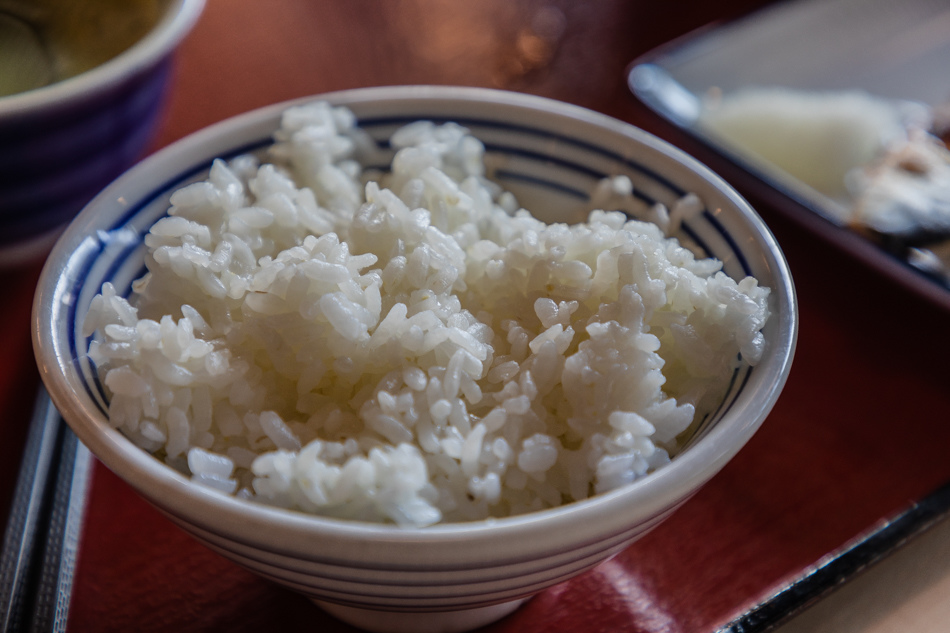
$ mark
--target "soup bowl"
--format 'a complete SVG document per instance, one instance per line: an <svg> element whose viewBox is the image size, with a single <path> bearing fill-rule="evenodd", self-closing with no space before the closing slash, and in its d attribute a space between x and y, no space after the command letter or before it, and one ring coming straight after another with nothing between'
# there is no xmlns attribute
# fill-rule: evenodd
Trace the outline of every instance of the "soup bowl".
<svg viewBox="0 0 950 633"><path fill-rule="evenodd" d="M205 0L168 0L142 37L120 53L79 74L27 90L0 97L0 266L13 266L42 260L64 228L93 196L142 157L155 132L169 90L174 51L198 19ZM77 38L75 47L95 46L102 35L92 32L85 39ZM16 15L0 15L3 20L20 20ZM44 53L38 46L35 55Z"/></svg>

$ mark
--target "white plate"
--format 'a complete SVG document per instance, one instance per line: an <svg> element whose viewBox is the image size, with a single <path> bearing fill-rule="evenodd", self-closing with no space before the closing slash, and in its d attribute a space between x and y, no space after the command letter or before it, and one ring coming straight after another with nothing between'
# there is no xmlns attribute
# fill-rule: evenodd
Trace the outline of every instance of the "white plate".
<svg viewBox="0 0 950 633"><path fill-rule="evenodd" d="M806 91L859 89L884 98L917 101L933 106L950 101L950 3L946 0L797 0L775 4L731 22L711 25L663 46L634 61L629 70L628 83L635 96L652 111L685 135L683 144L750 197L758 198L803 222L829 241L903 284L950 309L950 287L912 267L903 260L843 227L838 203L766 163L741 154L697 127L702 97L718 90L725 94L747 86L777 86Z"/></svg>

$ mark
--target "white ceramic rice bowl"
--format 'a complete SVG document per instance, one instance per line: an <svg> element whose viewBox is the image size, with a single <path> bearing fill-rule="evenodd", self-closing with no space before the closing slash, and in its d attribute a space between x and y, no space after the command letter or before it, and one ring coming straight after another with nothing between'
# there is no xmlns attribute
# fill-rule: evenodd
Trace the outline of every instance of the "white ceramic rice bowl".
<svg viewBox="0 0 950 633"><path fill-rule="evenodd" d="M289 103L278 104L222 122L170 146L130 170L94 199L70 226L52 251L39 284L34 310L34 342L39 369L53 401L79 438L98 458L180 526L219 553L256 572L315 599L343 619L372 630L440 631L471 629L503 616L531 595L593 567L656 527L727 463L759 427L777 399L790 369L798 329L793 283L778 245L751 207L721 179L682 152L632 126L587 110L537 97L481 89L440 87L383 87L340 92L314 97L349 107L376 141L384 141L401 124L420 119L460 121L485 143L490 160L501 161L496 178L528 208L558 210L549 221L583 204L596 182L605 175L628 174L640 196L670 205L686 192L697 193L707 210L686 225L691 237L724 262L724 270L735 278L752 275L771 290L771 317L763 331L768 345L759 365L737 371L725 401L672 463L646 478L588 500L523 516L412 529L316 517L248 502L199 486L137 447L107 423L105 394L85 353L88 341L81 333L82 318L104 281L111 281L122 295L143 272L144 236L150 225L167 211L170 192L206 174L213 158L232 156L266 146ZM388 145L380 144L381 165L387 163Z"/></svg>

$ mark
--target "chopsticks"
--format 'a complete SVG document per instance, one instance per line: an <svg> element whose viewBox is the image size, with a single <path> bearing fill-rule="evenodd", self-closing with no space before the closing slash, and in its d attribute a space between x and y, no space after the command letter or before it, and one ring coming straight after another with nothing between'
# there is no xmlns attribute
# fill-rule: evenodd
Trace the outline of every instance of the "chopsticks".
<svg viewBox="0 0 950 633"><path fill-rule="evenodd" d="M63 421L42 387L36 400L0 553L0 614L3 629L6 633L65 631L92 457Z"/></svg>

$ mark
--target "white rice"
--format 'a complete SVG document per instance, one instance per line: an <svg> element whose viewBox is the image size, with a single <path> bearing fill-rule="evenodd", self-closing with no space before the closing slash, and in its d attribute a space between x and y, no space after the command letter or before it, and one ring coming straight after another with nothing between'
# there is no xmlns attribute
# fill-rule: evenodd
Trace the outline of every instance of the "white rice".
<svg viewBox="0 0 950 633"><path fill-rule="evenodd" d="M354 158L366 140L348 109L315 103L286 111L265 165L250 156L215 162L207 179L173 193L168 217L158 220L146 237L148 274L135 285L131 305L107 283L92 303L84 329L96 335L88 350L110 395L110 421L134 442L206 486L269 504L330 516L417 526L518 514L555 506L627 484L668 463L698 420L717 405L738 362L755 363L762 353L768 291L751 278L736 282L720 271L719 261L698 258L652 223L632 220L619 211L593 211L585 223L547 225L533 217L484 175L483 145L458 125L418 122L394 133L392 173L366 174ZM638 209L670 230L701 206L693 196L672 208ZM633 209L629 179L616 178L603 182L594 200Z"/></svg>

